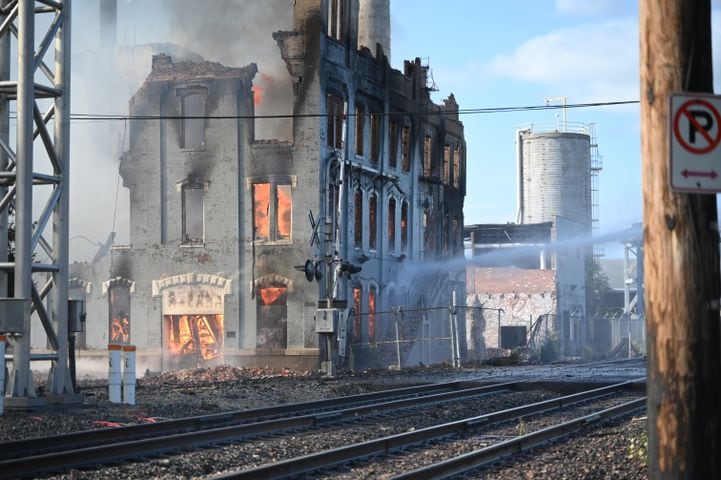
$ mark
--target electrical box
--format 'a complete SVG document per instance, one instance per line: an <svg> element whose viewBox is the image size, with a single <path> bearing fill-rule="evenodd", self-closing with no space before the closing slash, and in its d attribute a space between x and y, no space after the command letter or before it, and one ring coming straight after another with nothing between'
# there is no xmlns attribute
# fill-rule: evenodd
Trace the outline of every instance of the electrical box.
<svg viewBox="0 0 721 480"><path fill-rule="evenodd" d="M327 309L317 309L315 317L315 329L317 333L334 333L336 327L339 314L339 310L333 308Z"/></svg>
<svg viewBox="0 0 721 480"><path fill-rule="evenodd" d="M25 330L24 325L25 317L30 315L30 300L18 298L0 298L0 333L5 334L23 334Z"/></svg>
<svg viewBox="0 0 721 480"><path fill-rule="evenodd" d="M68 300L68 331L76 333L83 332L85 329L85 320L86 316L85 311L85 302L81 300Z"/></svg>

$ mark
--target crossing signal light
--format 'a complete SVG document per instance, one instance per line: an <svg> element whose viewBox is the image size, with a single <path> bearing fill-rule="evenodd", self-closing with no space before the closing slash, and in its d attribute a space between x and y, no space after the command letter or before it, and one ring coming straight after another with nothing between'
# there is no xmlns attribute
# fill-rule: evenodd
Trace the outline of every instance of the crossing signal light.
<svg viewBox="0 0 721 480"><path fill-rule="evenodd" d="M314 278L315 280L319 281L323 278L322 263L320 262L315 262L315 263L311 260L307 260L304 265L296 266L294 268L299 271L302 271L305 275L307 281L312 282Z"/></svg>

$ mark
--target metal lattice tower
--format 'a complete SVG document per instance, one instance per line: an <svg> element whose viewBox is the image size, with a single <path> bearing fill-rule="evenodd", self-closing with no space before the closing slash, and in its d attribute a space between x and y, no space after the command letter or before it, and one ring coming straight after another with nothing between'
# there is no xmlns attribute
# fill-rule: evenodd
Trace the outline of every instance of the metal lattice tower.
<svg viewBox="0 0 721 480"><path fill-rule="evenodd" d="M37 405L46 402L66 402L74 394L68 368L68 213L70 82L71 0L0 0L0 246L0 297L29 300L23 303L21 334L10 338L13 366L5 399L7 407ZM37 398L29 364L34 360L52 360L46 398ZM45 330L51 354L31 354L31 315L36 315ZM7 238L9 218L15 225L14 258L9 255ZM15 112L15 126L11 121L11 112ZM8 214L12 207L14 218Z"/></svg>

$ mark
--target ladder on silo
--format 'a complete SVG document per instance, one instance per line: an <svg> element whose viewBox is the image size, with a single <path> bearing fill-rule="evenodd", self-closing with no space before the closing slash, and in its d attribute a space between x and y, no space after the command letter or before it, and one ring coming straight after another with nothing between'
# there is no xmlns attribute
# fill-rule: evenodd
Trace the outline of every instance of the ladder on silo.
<svg viewBox="0 0 721 480"><path fill-rule="evenodd" d="M600 202L599 185L599 174L603 167L602 162L602 157L599 153L598 147L596 126L595 122L588 125L588 130L590 138L590 167L591 189L591 217L592 233L595 237L599 231L599 206ZM604 255L603 246L599 244L594 244L593 249L593 256L596 260Z"/></svg>

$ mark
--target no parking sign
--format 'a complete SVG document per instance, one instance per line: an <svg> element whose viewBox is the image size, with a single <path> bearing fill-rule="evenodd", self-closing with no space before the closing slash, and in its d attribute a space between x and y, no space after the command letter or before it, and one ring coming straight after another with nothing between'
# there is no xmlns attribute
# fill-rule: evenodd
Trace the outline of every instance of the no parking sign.
<svg viewBox="0 0 721 480"><path fill-rule="evenodd" d="M703 193L721 192L721 112L721 96L716 96L699 94L675 93L670 96L669 134L670 142L670 176L671 188L676 191Z"/></svg>

